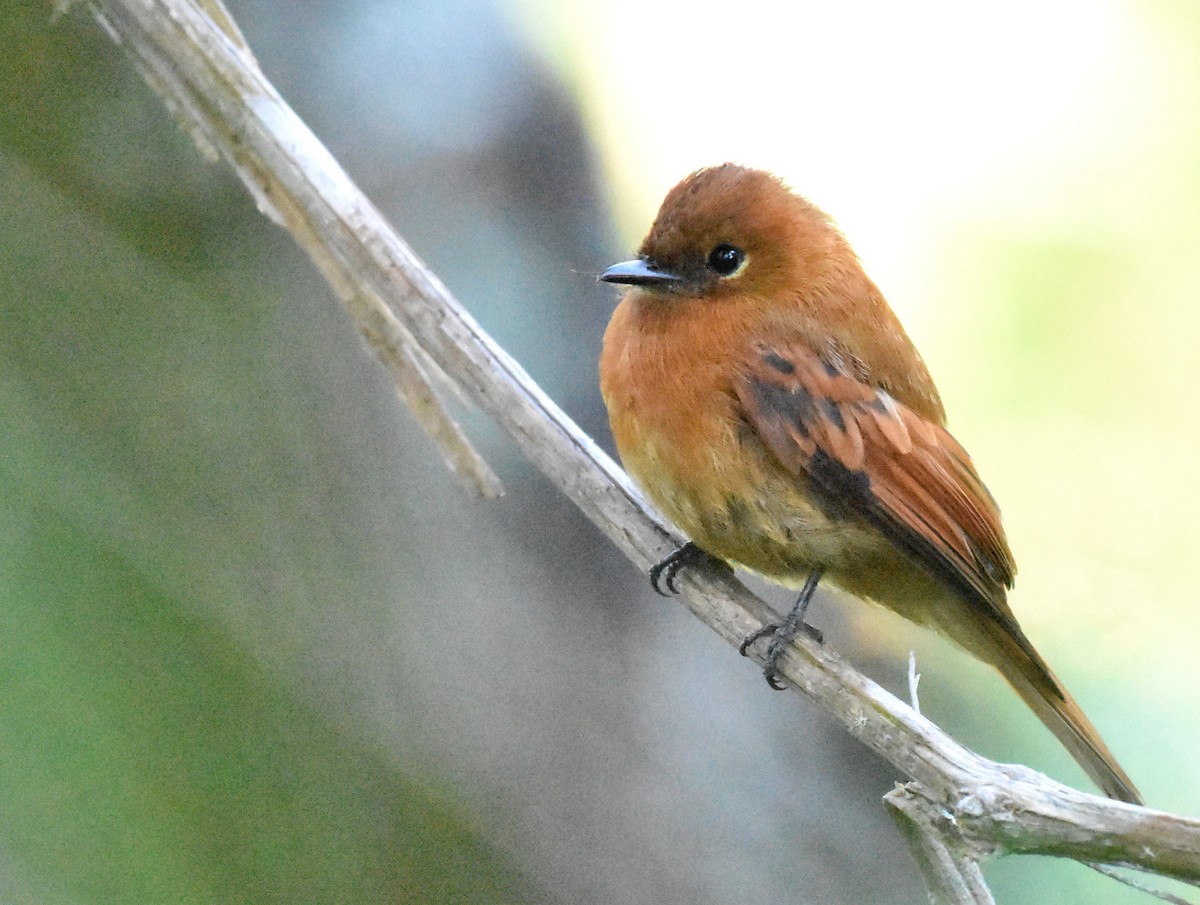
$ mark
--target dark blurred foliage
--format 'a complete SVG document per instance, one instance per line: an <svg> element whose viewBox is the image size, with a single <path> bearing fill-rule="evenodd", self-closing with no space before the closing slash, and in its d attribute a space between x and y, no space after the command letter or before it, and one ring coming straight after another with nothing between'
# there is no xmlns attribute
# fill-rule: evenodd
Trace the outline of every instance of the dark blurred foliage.
<svg viewBox="0 0 1200 905"><path fill-rule="evenodd" d="M642 577L478 415L460 413L509 489L500 503L474 504L444 470L308 262L259 212L224 167L204 163L124 57L81 8L52 24L49 2L7 2L0 21L0 187L0 417L0 897L12 902L778 902L917 903L926 895L879 801L895 774L792 695L770 695L756 670L675 607L656 600ZM618 256L592 147L571 97L488 2L244 2L230 5L268 76L463 303L582 425L608 446L594 363L613 295L592 276Z"/></svg>

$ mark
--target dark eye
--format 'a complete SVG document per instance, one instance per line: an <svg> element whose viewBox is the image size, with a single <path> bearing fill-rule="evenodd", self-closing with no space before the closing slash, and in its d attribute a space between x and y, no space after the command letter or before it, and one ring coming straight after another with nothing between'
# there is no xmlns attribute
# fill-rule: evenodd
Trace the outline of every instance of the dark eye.
<svg viewBox="0 0 1200 905"><path fill-rule="evenodd" d="M730 244L722 243L713 248L707 259L706 264L710 270L722 277L728 276L736 272L745 260L745 255L742 250Z"/></svg>

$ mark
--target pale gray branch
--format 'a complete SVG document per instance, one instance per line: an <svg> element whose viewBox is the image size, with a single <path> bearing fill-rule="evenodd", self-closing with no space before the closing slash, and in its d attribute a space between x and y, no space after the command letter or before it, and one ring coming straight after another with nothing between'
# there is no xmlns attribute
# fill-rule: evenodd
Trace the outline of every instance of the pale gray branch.
<svg viewBox="0 0 1200 905"><path fill-rule="evenodd" d="M495 491L494 479L435 401L424 374L426 359L451 376L471 399L503 425L526 455L643 570L679 543L648 510L624 474L478 325L393 231L267 81L241 43L230 17L222 30L190 0L97 0L94 8L188 131L230 163L266 213L293 233L329 281L373 349L407 389L404 396L456 466L470 473L483 493ZM1123 865L1192 881L1200 880L1200 822L1071 790L1027 768L995 764L971 752L825 648L803 635L779 662L780 672L797 690L913 781L935 810L907 808L905 821L921 815L926 860L950 862L971 889L977 869L958 852L1038 852L1093 862ZM693 569L680 576L681 601L732 645L774 617L766 605L723 570ZM954 827L955 845L931 842L936 828Z"/></svg>
<svg viewBox="0 0 1200 905"><path fill-rule="evenodd" d="M979 850L977 842L962 837L952 814L915 792L914 788L901 786L884 796L895 822L908 843L926 880L932 899L940 905L996 905L983 877L978 862L991 852Z"/></svg>
<svg viewBox="0 0 1200 905"><path fill-rule="evenodd" d="M93 4L105 29L129 51L148 83L161 95L175 119L208 159L225 158L256 200L260 210L291 233L336 292L372 349L394 378L398 392L423 429L433 438L446 464L480 496L494 497L503 492L499 481L440 402L429 377L430 361L422 346L382 300L384 295L396 296L395 283L378 271L383 261L367 255L364 244L382 218L262 74L234 21L218 0L203 0L203 9L194 2ZM390 258L403 258L409 267L419 267L412 253L397 239Z"/></svg>

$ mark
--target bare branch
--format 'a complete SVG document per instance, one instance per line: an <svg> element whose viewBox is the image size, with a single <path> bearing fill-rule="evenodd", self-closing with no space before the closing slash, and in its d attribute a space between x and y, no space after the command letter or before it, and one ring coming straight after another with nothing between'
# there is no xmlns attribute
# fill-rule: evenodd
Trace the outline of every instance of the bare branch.
<svg viewBox="0 0 1200 905"><path fill-rule="evenodd" d="M962 837L951 814L902 785L884 797L893 817L909 845L925 878L933 900L944 905L996 905L984 881L978 862L990 852L980 851L976 842Z"/></svg>
<svg viewBox="0 0 1200 905"><path fill-rule="evenodd" d="M229 16L220 28L190 0L96 0L97 13L189 132L232 165L264 212L291 231L332 285L371 347L409 390L404 395L455 466L471 475L482 493L494 491L494 479L438 404L424 375L430 362L452 377L469 397L507 430L526 455L643 570L679 543L648 510L622 471L547 398L515 361L497 346L401 240L269 84L242 43ZM1068 788L1026 768L993 763L971 752L829 651L802 635L778 663L779 675L915 783L888 798L931 876L935 869L950 901L989 902L975 861L988 852L1030 852L1136 868L1193 882L1200 881L1200 821L1109 800ZM721 569L686 569L678 581L686 607L733 645L774 616L766 605Z"/></svg>
<svg viewBox="0 0 1200 905"><path fill-rule="evenodd" d="M382 224L382 218L263 76L230 15L218 0L204 0L204 11L193 2L100 4L95 7L104 28L129 50L144 77L208 159L226 158L258 203L258 208L291 233L334 289L379 359L392 374L401 397L439 448L445 463L479 495L493 498L502 492L499 481L440 403L428 376L429 358L381 297L396 293L378 267L368 268L362 243L370 239L369 231L356 235L363 223ZM410 267L418 267L414 254L396 238L392 252Z"/></svg>

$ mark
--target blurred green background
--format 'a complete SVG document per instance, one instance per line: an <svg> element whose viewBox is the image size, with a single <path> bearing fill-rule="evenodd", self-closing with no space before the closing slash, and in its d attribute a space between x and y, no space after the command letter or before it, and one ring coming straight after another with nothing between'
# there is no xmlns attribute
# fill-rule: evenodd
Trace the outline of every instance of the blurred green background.
<svg viewBox="0 0 1200 905"><path fill-rule="evenodd" d="M0 711L0 899L20 903L294 902L515 903L923 903L926 893L879 800L899 777L805 704L767 691L756 669L668 603L546 484L487 420L464 412L465 423L509 488L498 504L472 503L442 468L314 271L221 166L207 165L82 7L52 23L49 1L0 0ZM985 11L962 3L677 5L651 2L245 0L229 4L269 78L476 317L591 434L610 447L593 366L614 294L591 276L631 252L665 190L690 169L730 158L774 169L836 216L908 326L939 381L956 431L1002 503L1020 570L1013 609L1155 807L1200 814L1200 668L1195 663L1199 420L1191 415L1200 282L1200 7L1164 2L1019 2ZM835 647L901 695L907 651L917 650L924 710L971 747L1087 787L1081 773L996 677L938 641L873 609L831 596L813 616ZM1141 897L1078 866L1047 859L1003 859L986 867L999 902L1125 903Z"/></svg>

